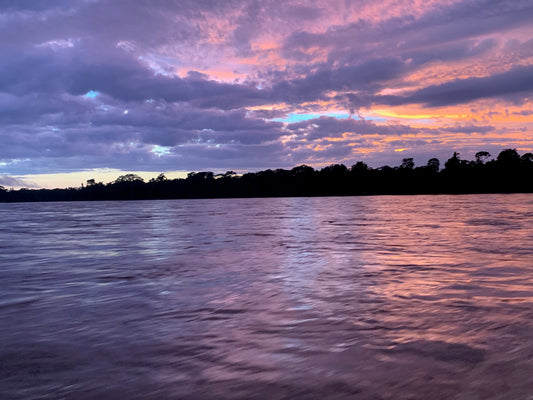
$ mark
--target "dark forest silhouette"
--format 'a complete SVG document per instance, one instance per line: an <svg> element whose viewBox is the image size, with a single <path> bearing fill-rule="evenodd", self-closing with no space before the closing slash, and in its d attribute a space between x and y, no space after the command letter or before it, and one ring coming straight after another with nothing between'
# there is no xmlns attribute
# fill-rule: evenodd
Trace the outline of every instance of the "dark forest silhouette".
<svg viewBox="0 0 533 400"><path fill-rule="evenodd" d="M31 189L8 190L0 185L0 202L35 201L121 200L146 199L219 198L245 197L326 196L368 195L389 194L441 194L533 192L533 153L526 153L521 156L515 149L507 149L500 152L496 159L490 159L491 155L485 151L477 152L473 161L461 160L459 153L454 153L441 170L439 159L431 158L425 166L416 167L412 158L404 158L400 166L396 167L385 166L374 169L359 161L350 168L340 164L331 165L319 170L303 165L287 170L282 169L268 170L238 175L231 170L221 175L210 172L192 172L184 179L167 179L163 173L147 182L135 174L124 175L109 184L97 183L93 178L79 188L53 189Z"/></svg>

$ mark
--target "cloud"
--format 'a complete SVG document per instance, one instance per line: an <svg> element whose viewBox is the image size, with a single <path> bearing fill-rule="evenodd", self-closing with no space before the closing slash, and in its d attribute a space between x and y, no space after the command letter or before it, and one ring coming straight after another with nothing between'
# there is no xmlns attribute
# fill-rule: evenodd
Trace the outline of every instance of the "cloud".
<svg viewBox="0 0 533 400"><path fill-rule="evenodd" d="M410 104L417 103L432 107L460 104L467 103L480 99L493 98L497 97L520 100L528 97L533 88L533 66L517 66L508 71L486 77L476 78L457 79L440 85L433 85L413 92L406 96L376 96L374 101L377 103L393 105Z"/></svg>
<svg viewBox="0 0 533 400"><path fill-rule="evenodd" d="M521 110L523 111L515 112L512 114L515 115L528 116L533 115L533 110Z"/></svg>
<svg viewBox="0 0 533 400"><path fill-rule="evenodd" d="M309 73L303 78L294 79L287 81L282 81L274 85L271 91L270 97L287 102L301 101L322 99L327 92L336 91L346 91L367 89L384 82L395 78L401 75L405 68L405 64L401 59L392 57L385 57L383 58L374 58L353 66L346 66L338 68L323 67L314 72Z"/></svg>
<svg viewBox="0 0 533 400"><path fill-rule="evenodd" d="M1 186L18 188L22 187L31 188L35 188L39 186L35 184L35 183L27 181L23 179L18 178L7 175L0 175L0 184Z"/></svg>
<svg viewBox="0 0 533 400"><path fill-rule="evenodd" d="M288 125L286 129L300 135L305 134L305 138L308 140L327 138L334 138L341 137L344 132L353 133L359 135L380 135L387 136L391 135L414 134L420 131L407 125L393 124L379 125L371 121L351 119L353 118L340 119L322 116L322 117Z"/></svg>
<svg viewBox="0 0 533 400"><path fill-rule="evenodd" d="M303 162L322 164L348 159L364 152L371 159L384 159L400 145L422 154L453 149L450 139L465 147L473 137L482 136L492 143L505 142L511 147L530 147L525 138L533 126L530 119L533 66L533 45L529 26L533 13L532 3L491 0L374 1L312 0L285 1L141 0L132 2L127 0L19 0L0 3L0 46L0 160L4 174L74 171L89 168L110 168L139 170L278 167ZM299 123L282 123L273 119L313 112L317 117ZM336 114L357 115L347 119L318 116ZM396 115L412 122L399 125ZM491 126L479 124L490 115Z"/></svg>
<svg viewBox="0 0 533 400"><path fill-rule="evenodd" d="M475 125L458 125L454 126L446 126L439 129L446 132L459 133L468 133L466 134L475 133L479 133L484 134L488 132L494 131L495 127L494 126L486 125L479 126Z"/></svg>

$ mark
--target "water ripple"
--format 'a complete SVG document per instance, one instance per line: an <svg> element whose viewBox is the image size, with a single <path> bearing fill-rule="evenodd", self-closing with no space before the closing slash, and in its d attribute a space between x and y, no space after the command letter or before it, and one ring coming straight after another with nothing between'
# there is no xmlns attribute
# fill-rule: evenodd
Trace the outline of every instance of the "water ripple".
<svg viewBox="0 0 533 400"><path fill-rule="evenodd" d="M74 203L0 204L4 222L0 226L0 391L5 399L53 398L76 399L126 398L131 399L317 399L524 399L533 392L533 252L532 195L510 195L334 197L324 198L245 199Z"/></svg>

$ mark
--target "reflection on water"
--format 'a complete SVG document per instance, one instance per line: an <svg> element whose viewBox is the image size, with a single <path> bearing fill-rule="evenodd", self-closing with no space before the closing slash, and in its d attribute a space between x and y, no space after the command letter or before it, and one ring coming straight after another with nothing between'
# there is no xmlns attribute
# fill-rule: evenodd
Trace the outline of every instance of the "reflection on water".
<svg viewBox="0 0 533 400"><path fill-rule="evenodd" d="M55 398L78 399L115 398L142 399L306 398L361 399L525 399L533 393L533 195L470 195L466 196L409 196L387 197L249 199L29 204L1 204L0 240L0 391L5 399Z"/></svg>

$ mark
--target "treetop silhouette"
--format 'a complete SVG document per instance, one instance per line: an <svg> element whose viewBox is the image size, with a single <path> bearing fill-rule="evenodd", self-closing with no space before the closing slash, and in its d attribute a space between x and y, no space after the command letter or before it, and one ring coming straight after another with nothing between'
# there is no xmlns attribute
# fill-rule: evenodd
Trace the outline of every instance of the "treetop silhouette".
<svg viewBox="0 0 533 400"><path fill-rule="evenodd" d="M147 182L137 175L131 173L120 176L114 181L105 185L92 179L87 180L87 185L79 188L30 190L25 188L18 190L8 190L0 185L0 202L29 201L117 200L148 199L210 198L356 195L403 194L485 193L533 192L533 153L519 154L516 149L505 149L493 160L487 151L476 152L474 161L463 160L457 151L444 164L444 169L440 170L440 161L436 158L429 159L426 165L416 167L413 158L404 158L398 167L385 166L373 169L360 160L349 168L342 164L333 164L318 170L306 165L299 165L290 170L280 169L251 172L239 175L232 171L215 175L212 171L190 172L185 179L168 179L163 173Z"/></svg>

